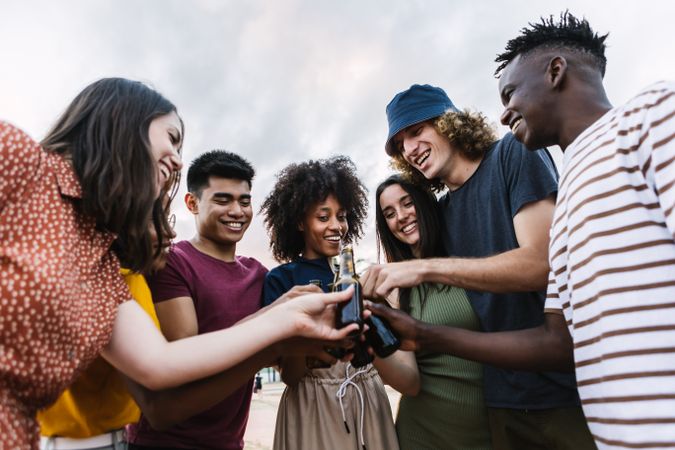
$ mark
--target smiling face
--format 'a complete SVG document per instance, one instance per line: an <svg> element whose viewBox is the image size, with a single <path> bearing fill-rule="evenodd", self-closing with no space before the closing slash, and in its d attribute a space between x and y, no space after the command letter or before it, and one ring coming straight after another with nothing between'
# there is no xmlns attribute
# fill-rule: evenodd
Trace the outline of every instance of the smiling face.
<svg viewBox="0 0 675 450"><path fill-rule="evenodd" d="M392 140L392 145L403 157L408 164L423 174L426 179L439 179L444 181L451 171L454 160L457 152L447 137L440 134L430 121L425 121L408 127L397 133Z"/></svg>
<svg viewBox="0 0 675 450"><path fill-rule="evenodd" d="M221 247L231 247L241 240L251 221L253 215L251 201L250 187L248 181L215 177L211 176L208 185L203 188L199 197L193 193L186 194L186 203L190 211L195 215L198 234L201 239L207 240Z"/></svg>
<svg viewBox="0 0 675 450"><path fill-rule="evenodd" d="M347 215L345 210L341 206L333 194L329 194L325 200L316 204L309 208L303 220L298 226L303 235L304 243L303 258L312 259L336 256L339 252L340 238L346 234L348 230Z"/></svg>
<svg viewBox="0 0 675 450"><path fill-rule="evenodd" d="M182 143L182 136L181 132L182 128L180 120L176 112L170 113L157 117L149 124L148 135L152 157L156 165L156 192L158 196L162 186L166 184L173 172L179 171L182 167L179 153Z"/></svg>
<svg viewBox="0 0 675 450"><path fill-rule="evenodd" d="M392 184L384 189L379 197L379 206L386 221L387 226L396 239L408 245L414 249L418 245L420 238L416 209L412 197L398 184Z"/></svg>
<svg viewBox="0 0 675 450"><path fill-rule="evenodd" d="M499 82L499 90L502 103L505 108L500 120L502 124L508 126L515 137L529 149L534 150L547 146L556 145L558 141L558 132L556 123L556 105L554 93L545 83L546 77L545 62L537 55L532 55L525 59L519 55L505 67Z"/></svg>

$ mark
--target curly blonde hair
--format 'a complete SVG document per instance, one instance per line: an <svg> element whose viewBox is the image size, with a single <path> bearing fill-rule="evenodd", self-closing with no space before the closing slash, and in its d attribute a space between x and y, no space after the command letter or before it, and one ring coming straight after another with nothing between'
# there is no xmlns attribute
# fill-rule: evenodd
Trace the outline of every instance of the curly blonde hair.
<svg viewBox="0 0 675 450"><path fill-rule="evenodd" d="M462 111L448 111L434 120L429 121L440 134L448 138L454 146L458 148L466 158L472 161L479 160L489 148L497 139L496 131L484 114L466 109ZM400 152L393 156L390 164L393 169L401 173L416 184L430 189L435 192L442 192L446 187L439 178L428 180L422 174L407 163Z"/></svg>

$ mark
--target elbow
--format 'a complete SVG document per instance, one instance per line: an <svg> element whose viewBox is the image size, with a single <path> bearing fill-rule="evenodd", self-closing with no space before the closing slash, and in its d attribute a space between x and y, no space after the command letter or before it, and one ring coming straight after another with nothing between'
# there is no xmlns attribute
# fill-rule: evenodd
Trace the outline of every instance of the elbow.
<svg viewBox="0 0 675 450"><path fill-rule="evenodd" d="M572 339L564 326L563 317L557 317L557 321L563 323L553 326L549 323L544 325L548 338L546 346L548 350L546 353L549 358L549 370L572 373L575 371L574 354L574 347Z"/></svg>
<svg viewBox="0 0 675 450"><path fill-rule="evenodd" d="M176 369L167 367L160 358L150 358L144 361L140 362L126 375L150 391L158 391L169 388L176 387L176 377L169 374L176 374Z"/></svg>
<svg viewBox="0 0 675 450"><path fill-rule="evenodd" d="M420 393L421 387L419 381L415 383L413 383L401 389L400 392L403 395L409 397L415 397Z"/></svg>
<svg viewBox="0 0 675 450"><path fill-rule="evenodd" d="M533 281L533 290L538 291L546 291L548 286L549 272L549 265L547 261L538 266L538 268L534 270Z"/></svg>
<svg viewBox="0 0 675 450"><path fill-rule="evenodd" d="M419 374L415 374L406 379L392 380L394 382L388 384L397 391L404 396L413 397L417 396L420 392L421 388L421 384Z"/></svg>
<svg viewBox="0 0 675 450"><path fill-rule="evenodd" d="M521 292L546 291L548 286L549 272L549 264L548 262L547 255L541 255L533 259L529 265L520 272L524 277L522 280Z"/></svg>
<svg viewBox="0 0 675 450"><path fill-rule="evenodd" d="M148 421L153 429L159 431L165 431L178 422L180 418L174 416L176 409L169 406L162 401L163 392L151 391L132 382L128 383L130 391L135 401L141 410L145 419Z"/></svg>
<svg viewBox="0 0 675 450"><path fill-rule="evenodd" d="M574 354L573 347L571 341L562 339L560 339L555 348L558 350L554 353L558 356L554 362L554 370L570 373L575 373Z"/></svg>
<svg viewBox="0 0 675 450"><path fill-rule="evenodd" d="M284 371L281 371L280 375L281 381L289 387L292 388L296 387L300 381L302 377L301 375L295 373L291 374L287 370L285 374Z"/></svg>

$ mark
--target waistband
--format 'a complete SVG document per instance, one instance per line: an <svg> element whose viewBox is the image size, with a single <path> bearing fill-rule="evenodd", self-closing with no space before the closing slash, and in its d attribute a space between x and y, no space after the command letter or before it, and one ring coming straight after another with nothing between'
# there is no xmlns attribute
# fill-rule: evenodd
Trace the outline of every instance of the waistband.
<svg viewBox="0 0 675 450"><path fill-rule="evenodd" d="M108 447L123 442L125 438L124 431L120 429L107 433L85 438L46 437L41 436L40 441L40 450L74 450L93 449L101 447Z"/></svg>

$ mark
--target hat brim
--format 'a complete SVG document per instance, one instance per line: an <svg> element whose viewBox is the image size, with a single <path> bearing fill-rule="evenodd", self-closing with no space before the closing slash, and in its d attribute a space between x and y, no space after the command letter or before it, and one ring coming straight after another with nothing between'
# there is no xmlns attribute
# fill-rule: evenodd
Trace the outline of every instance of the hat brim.
<svg viewBox="0 0 675 450"><path fill-rule="evenodd" d="M405 122L397 125L393 130L390 130L389 135L385 144L385 151L389 156L393 156L397 153L391 144L392 138L402 130L416 124L441 116L449 111L458 112L457 108L451 107L439 112L438 108L434 107L426 110L421 111L416 116Z"/></svg>

